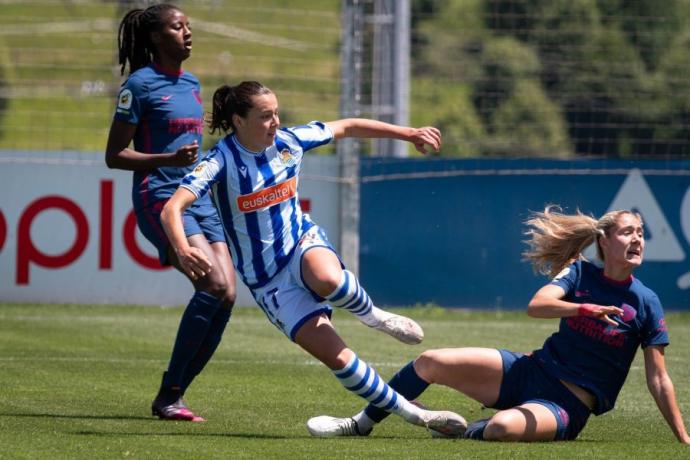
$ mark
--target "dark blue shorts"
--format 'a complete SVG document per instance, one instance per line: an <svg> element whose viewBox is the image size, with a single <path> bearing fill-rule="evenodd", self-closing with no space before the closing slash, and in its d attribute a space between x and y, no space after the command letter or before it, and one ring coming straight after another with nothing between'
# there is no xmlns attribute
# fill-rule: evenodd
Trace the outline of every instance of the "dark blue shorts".
<svg viewBox="0 0 690 460"><path fill-rule="evenodd" d="M194 203L183 213L183 227L187 237L198 234L203 234L209 243L225 242L225 236L219 216L215 207L212 202L199 204ZM161 265L170 265L168 258L169 241L161 224L160 217L161 211L167 200L156 201L152 206L141 209L135 209L138 226L141 233L156 247Z"/></svg>
<svg viewBox="0 0 690 460"><path fill-rule="evenodd" d="M555 415L557 422L557 432L554 440L570 440L575 439L584 427L591 412L587 406L556 378L547 373L543 369L531 355L503 350L499 350L503 360L503 377L498 400L491 408L503 410L527 403L536 403L546 407Z"/></svg>

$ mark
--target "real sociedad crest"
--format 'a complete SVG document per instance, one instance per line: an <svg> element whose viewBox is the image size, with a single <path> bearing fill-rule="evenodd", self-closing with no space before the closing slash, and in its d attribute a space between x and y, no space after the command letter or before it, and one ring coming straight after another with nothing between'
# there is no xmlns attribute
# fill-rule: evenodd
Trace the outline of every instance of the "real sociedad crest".
<svg viewBox="0 0 690 460"><path fill-rule="evenodd" d="M279 152L279 156L282 163L287 166L290 167L295 165L296 163L295 157L292 153L288 148L284 148L283 150Z"/></svg>

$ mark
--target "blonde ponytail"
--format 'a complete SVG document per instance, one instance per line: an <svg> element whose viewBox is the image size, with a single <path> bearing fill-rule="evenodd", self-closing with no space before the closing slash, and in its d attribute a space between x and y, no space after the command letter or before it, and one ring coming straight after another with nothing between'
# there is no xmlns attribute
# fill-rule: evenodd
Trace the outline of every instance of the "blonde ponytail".
<svg viewBox="0 0 690 460"><path fill-rule="evenodd" d="M608 212L598 220L590 216L585 215L578 210L574 215L561 214L559 206L550 205L542 212L534 212L530 218L524 223L529 227L525 234L529 238L525 242L529 247L523 254L524 259L529 260L535 272L541 273L551 277L555 276L566 267L578 259L584 259L582 252L590 245L596 242L597 253L599 258L603 261L604 257L598 238L608 236L609 230L615 226L619 217L623 214L630 214L642 221L639 214L626 210L620 210Z"/></svg>
<svg viewBox="0 0 690 460"><path fill-rule="evenodd" d="M582 251L595 241L596 237L601 234L597 224L597 220L578 211L576 215L567 215L560 212L560 208L550 205L542 212L536 212L524 223L529 227L525 234L529 239L525 241L529 248L523 254L524 258L532 263L534 271L552 277L559 273L562 269L581 257Z"/></svg>

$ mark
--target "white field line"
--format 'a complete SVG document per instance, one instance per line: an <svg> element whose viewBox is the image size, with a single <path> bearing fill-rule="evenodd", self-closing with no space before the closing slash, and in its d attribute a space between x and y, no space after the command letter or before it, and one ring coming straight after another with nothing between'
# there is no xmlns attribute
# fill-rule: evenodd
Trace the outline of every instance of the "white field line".
<svg viewBox="0 0 690 460"><path fill-rule="evenodd" d="M167 364L168 359L123 358L70 357L49 356L39 357L5 356L0 356L0 362L43 362L56 363L60 362L73 363L135 364L150 364L154 365ZM323 364L315 359L299 360L291 362L284 359L278 360L248 360L218 359L214 358L211 364L234 365L244 364L271 365L281 365L288 364L298 366L323 366ZM408 361L401 361L399 362L369 362L367 363L377 368L400 368L405 365Z"/></svg>
<svg viewBox="0 0 690 460"><path fill-rule="evenodd" d="M308 43L276 36L272 36L235 27L216 22L204 21L197 18L189 18L193 25L204 32L211 33L225 37L262 45L288 49L298 51L306 51L311 48L313 48L313 44Z"/></svg>
<svg viewBox="0 0 690 460"><path fill-rule="evenodd" d="M0 356L0 362L45 362L56 363L60 362L73 363L92 363L115 364L145 364L158 365L167 363L169 359L126 358L107 358L46 356L42 357ZM322 366L322 363L314 359L300 360L292 362L287 362L283 359L279 360L245 360L219 359L213 358L213 364L230 365L237 365L250 363L260 365L273 365L288 364L298 366ZM407 364L408 361L391 362L387 361L373 361L367 363L375 368L391 368L398 369ZM677 365L685 364L687 360L680 356L672 357L667 356L665 361L674 363ZM634 365L629 369L635 372L643 370L643 366Z"/></svg>
<svg viewBox="0 0 690 460"><path fill-rule="evenodd" d="M159 318L148 317L145 312L141 317L133 316L129 317L84 315L80 316L62 315L58 317L49 315L9 315L0 313L0 320L5 321L34 322L40 323L62 321L92 323L133 323L141 325L143 321L159 322ZM480 324L472 323L472 329L519 329L527 326L531 329L555 330L558 324L548 322L532 324L518 321L497 320ZM418 319L422 324L432 328L450 328L457 329L462 320L444 320L432 319L428 320ZM262 324L270 324L267 319L262 317L250 318L244 317L236 320L231 319L231 325L247 324L251 325ZM350 327L363 325L357 319L337 317L333 320L334 324ZM169 320L177 321L178 317Z"/></svg>
<svg viewBox="0 0 690 460"><path fill-rule="evenodd" d="M21 35L27 35L32 36L36 35L59 34L101 31L117 31L117 21L112 19L98 18L89 20L69 21L14 25L5 25L0 32L0 36ZM194 26L209 33L246 42L298 51L306 51L315 46L310 43L265 34L230 26L217 22L206 21L195 18L190 18Z"/></svg>

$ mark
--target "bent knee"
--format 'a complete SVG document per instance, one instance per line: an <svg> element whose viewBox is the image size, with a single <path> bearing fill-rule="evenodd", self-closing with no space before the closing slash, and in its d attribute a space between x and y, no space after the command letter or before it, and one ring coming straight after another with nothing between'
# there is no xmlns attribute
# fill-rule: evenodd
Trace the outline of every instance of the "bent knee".
<svg viewBox="0 0 690 460"><path fill-rule="evenodd" d="M484 439L495 441L519 441L522 437L522 430L520 428L521 422L515 419L515 417L509 413L498 412L488 422L484 430Z"/></svg>
<svg viewBox="0 0 690 460"><path fill-rule="evenodd" d="M224 301L231 298L233 303L236 295L233 288L231 292L227 292L230 290L230 286L227 280L222 276L218 276L212 271L196 283L200 284L198 287L214 296L222 301Z"/></svg>
<svg viewBox="0 0 690 460"><path fill-rule="evenodd" d="M228 283L221 298L221 307L226 309L231 310L235 304L237 294L235 285Z"/></svg>
<svg viewBox="0 0 690 460"><path fill-rule="evenodd" d="M233 308L235 304L236 298L235 294L229 295L228 295L226 291L226 295L223 296L220 300L220 307L231 312L232 312Z"/></svg>
<svg viewBox="0 0 690 460"><path fill-rule="evenodd" d="M414 362L414 368L418 375L420 377L429 383L438 383L442 365L441 354L442 356L442 350L431 349L423 352Z"/></svg>
<svg viewBox="0 0 690 460"><path fill-rule="evenodd" d="M324 298L334 293L339 286L342 280L342 270L338 267L337 269L333 269L318 271L313 271L309 273L305 273L305 280L310 288L316 292L319 295Z"/></svg>

